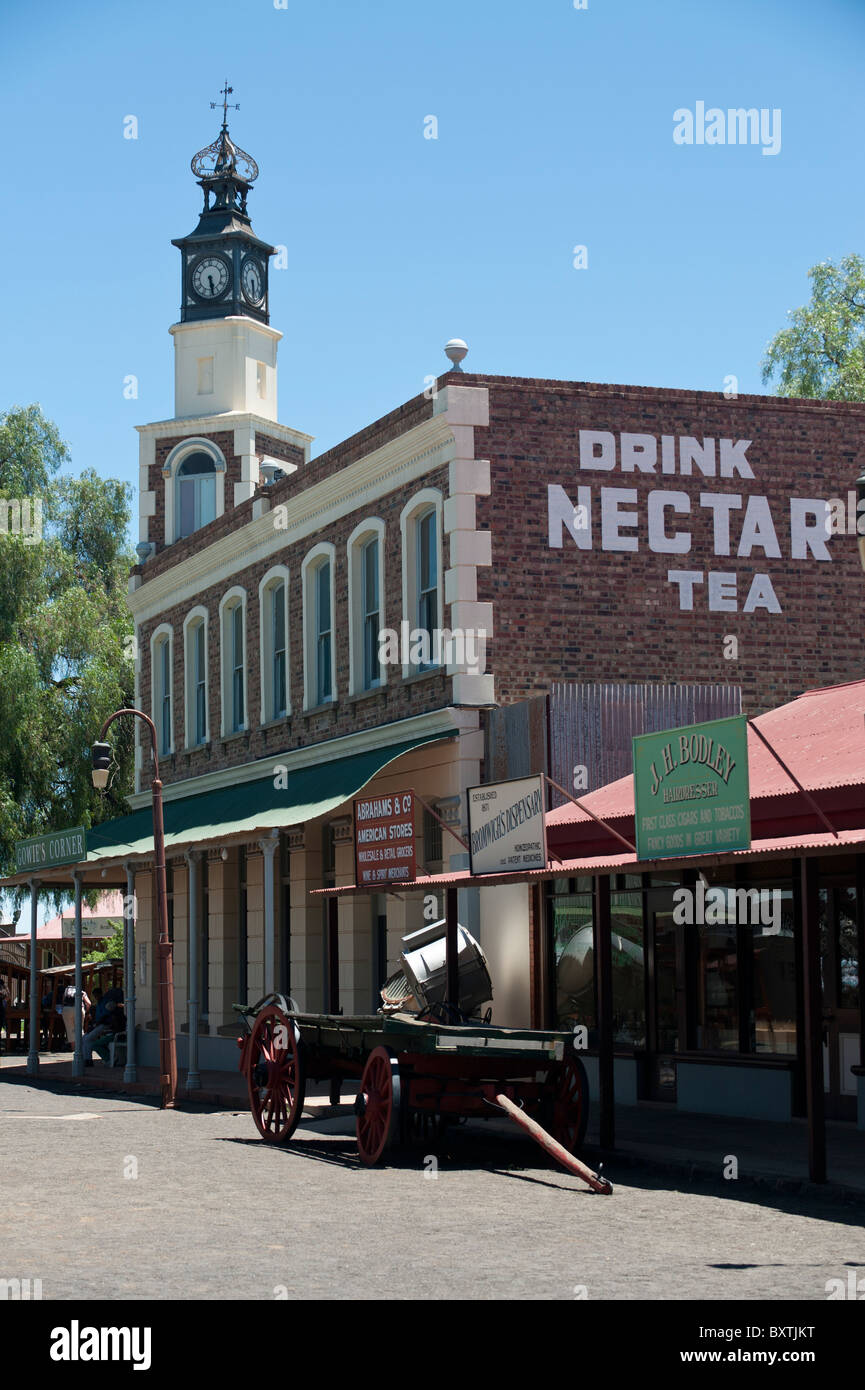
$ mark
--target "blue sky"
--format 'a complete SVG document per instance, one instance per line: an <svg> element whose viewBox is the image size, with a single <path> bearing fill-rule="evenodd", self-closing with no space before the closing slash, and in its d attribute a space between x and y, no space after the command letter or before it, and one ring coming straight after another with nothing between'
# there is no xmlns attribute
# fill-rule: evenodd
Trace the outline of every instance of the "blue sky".
<svg viewBox="0 0 865 1390"><path fill-rule="evenodd" d="M218 133L219 116L208 108L227 76L235 89L231 134L260 163L261 175L249 202L256 233L288 248L289 267L272 275L271 322L286 334L280 348L280 418L315 436L318 453L423 389L425 375L444 369L443 343L454 335L469 341L467 368L480 372L721 390L732 373L743 391L761 391L759 363L767 341L808 293L808 266L863 248L862 103L865 9L861 0L734 0L712 5L686 0L591 0L583 11L570 0L474 0L430 6L413 0L232 1L120 3L5 0L0 17L5 178L2 252L7 274L0 362L0 409L37 399L71 445L74 465L137 482L137 424L172 415L173 359L168 327L178 317L180 257L170 240L193 229L201 201L188 160ZM673 111L707 106L781 108L782 146L774 157L750 146L675 145ZM138 116L139 139L122 138L126 115ZM573 269L574 246L588 247L588 268ZM139 399L123 399L123 382L135 374ZM437 117L438 139L424 139L424 117Z"/></svg>

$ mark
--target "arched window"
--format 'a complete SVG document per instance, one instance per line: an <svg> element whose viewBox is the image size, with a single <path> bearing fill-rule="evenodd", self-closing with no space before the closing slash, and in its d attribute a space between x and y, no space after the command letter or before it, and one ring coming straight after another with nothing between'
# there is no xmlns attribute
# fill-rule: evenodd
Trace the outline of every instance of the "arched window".
<svg viewBox="0 0 865 1390"><path fill-rule="evenodd" d="M359 524L348 539L347 549L349 592L350 688L352 695L381 687L386 681L386 668L380 660L381 635L385 624L384 601L385 523L377 518L369 518Z"/></svg>
<svg viewBox="0 0 865 1390"><path fill-rule="evenodd" d="M310 708L336 700L335 659L334 592L335 548L330 543L320 543L305 557L302 568L302 579L304 614L304 674L305 708Z"/></svg>
<svg viewBox="0 0 865 1390"><path fill-rule="evenodd" d="M441 641L443 602L441 551L442 502L440 493L433 489L425 489L409 502L400 515L403 544L403 597L404 615L411 628L410 649L413 654L409 666L403 665L403 674L427 670L441 662Z"/></svg>
<svg viewBox="0 0 865 1390"><path fill-rule="evenodd" d="M185 720L186 748L202 746L208 739L208 617L206 608L198 607L188 614L184 623Z"/></svg>
<svg viewBox="0 0 865 1390"><path fill-rule="evenodd" d="M222 734L226 736L246 729L246 591L238 587L229 591L220 603L221 625L222 706Z"/></svg>
<svg viewBox="0 0 865 1390"><path fill-rule="evenodd" d="M177 492L176 509L178 538L184 538L206 525L216 517L216 466L213 458L201 450L187 455L179 465L176 484Z"/></svg>
<svg viewBox="0 0 865 1390"><path fill-rule="evenodd" d="M261 702L261 722L266 723L287 716L290 709L288 667L288 570L283 566L276 566L265 575L259 587L260 614Z"/></svg>
<svg viewBox="0 0 865 1390"><path fill-rule="evenodd" d="M163 756L173 753L173 720L172 703L173 681L173 634L169 625L161 625L151 638L151 700L153 721L156 727L158 755Z"/></svg>

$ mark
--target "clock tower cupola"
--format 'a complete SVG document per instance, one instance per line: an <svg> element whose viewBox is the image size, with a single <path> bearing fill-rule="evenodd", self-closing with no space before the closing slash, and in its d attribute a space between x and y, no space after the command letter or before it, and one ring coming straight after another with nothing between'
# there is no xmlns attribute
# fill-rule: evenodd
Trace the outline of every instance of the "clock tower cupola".
<svg viewBox="0 0 865 1390"><path fill-rule="evenodd" d="M247 202L258 173L257 162L231 139L228 127L228 98L233 89L225 82L220 103L211 102L211 108L222 107L223 121L217 140L196 154L190 163L204 197L197 227L189 234L172 241L181 253L181 320L170 328L175 344L175 418L193 418L237 412L253 412L267 419L277 420L276 348L281 334L269 326L268 285L269 259L277 250L253 234Z"/></svg>
<svg viewBox="0 0 865 1390"><path fill-rule="evenodd" d="M228 96L234 90L225 82L221 103L211 103L211 107L223 106L223 122L218 139L195 155L190 164L205 198L197 227L191 234L173 241L182 255L182 294L181 323L243 315L268 323L268 261L276 249L253 235L247 202L259 169L254 159L231 140L228 129Z"/></svg>

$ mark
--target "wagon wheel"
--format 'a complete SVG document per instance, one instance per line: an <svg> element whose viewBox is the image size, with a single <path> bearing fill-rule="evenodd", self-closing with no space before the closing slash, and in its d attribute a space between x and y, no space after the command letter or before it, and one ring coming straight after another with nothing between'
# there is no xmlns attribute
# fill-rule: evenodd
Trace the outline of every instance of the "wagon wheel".
<svg viewBox="0 0 865 1390"><path fill-rule="evenodd" d="M582 1062L574 1054L568 1054L558 1069L555 1079L552 1103L551 1133L571 1153L575 1153L582 1145L587 1127L589 1110L589 1093L588 1082Z"/></svg>
<svg viewBox="0 0 865 1390"><path fill-rule="evenodd" d="M268 1005L257 1015L250 1039L247 1079L251 1113L261 1135L266 1142L277 1144L286 1142L292 1135L301 1117L305 1094L305 1081L297 1028L277 1005Z"/></svg>
<svg viewBox="0 0 865 1390"><path fill-rule="evenodd" d="M368 1055L355 1104L358 1151L361 1161L368 1166L374 1166L386 1150L392 1146L399 1132L400 1122L400 1100L401 1092L398 1060L384 1046L378 1046Z"/></svg>

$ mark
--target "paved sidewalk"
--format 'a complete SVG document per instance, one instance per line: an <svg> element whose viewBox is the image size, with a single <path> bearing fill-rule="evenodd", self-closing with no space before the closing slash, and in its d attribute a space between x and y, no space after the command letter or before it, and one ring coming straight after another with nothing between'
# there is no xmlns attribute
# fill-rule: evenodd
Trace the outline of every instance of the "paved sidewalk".
<svg viewBox="0 0 865 1390"><path fill-rule="evenodd" d="M80 1079L72 1076L72 1053L40 1053L39 1070L35 1077L29 1076L26 1069L26 1055L19 1053L3 1054L0 1058L0 1081L18 1082L60 1090L115 1093L141 1097L159 1097L158 1068L137 1065L137 1081L124 1082L124 1066L113 1068L96 1059ZM225 1110L247 1110L249 1104L245 1078L237 1071L201 1071L201 1089L187 1091L185 1069L179 1069L177 1100ZM328 1085L311 1083L307 1087L304 1110L321 1117L324 1112L340 1114L346 1106L330 1107ZM345 1098L352 1102L355 1095L352 1091Z"/></svg>
<svg viewBox="0 0 865 1390"><path fill-rule="evenodd" d="M661 1104L641 1104L635 1107L615 1107L615 1152L606 1159L611 1178L617 1165L635 1163L715 1179L737 1180L757 1183L781 1191L799 1191L806 1187L810 1194L865 1200L865 1132L850 1123L827 1121L827 1184L810 1184L808 1169L808 1134L804 1118L784 1123L732 1117L685 1113ZM598 1145L598 1112L594 1107L587 1135L588 1144Z"/></svg>

